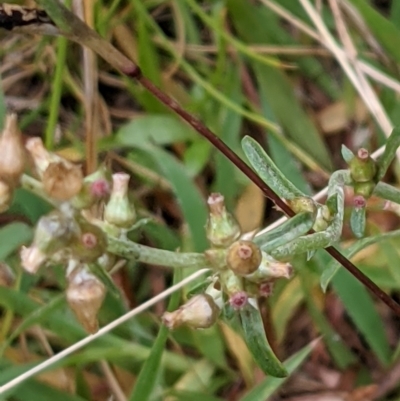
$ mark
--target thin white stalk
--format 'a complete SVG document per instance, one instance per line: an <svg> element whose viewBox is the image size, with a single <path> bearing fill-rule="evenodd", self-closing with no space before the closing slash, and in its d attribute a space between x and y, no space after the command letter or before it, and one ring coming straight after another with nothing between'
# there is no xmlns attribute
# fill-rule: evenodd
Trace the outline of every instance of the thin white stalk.
<svg viewBox="0 0 400 401"><path fill-rule="evenodd" d="M323 44L332 52L353 85L380 126L385 135L389 136L393 128L393 125L382 106L375 93L366 81L361 82L359 77L354 70L350 62L346 53L340 48L331 34L325 25L323 20L308 0L299 0L305 10L316 27L323 40Z"/></svg>
<svg viewBox="0 0 400 401"><path fill-rule="evenodd" d="M109 332L121 324L125 322L149 308L161 300L167 297L182 287L208 272L211 269L201 269L183 280L177 284L169 288L161 293L120 317L101 329L97 333L88 336L50 358L12 380L0 387L0 395L11 389L29 378L30 378L41 372L57 362L83 347L96 339Z"/></svg>

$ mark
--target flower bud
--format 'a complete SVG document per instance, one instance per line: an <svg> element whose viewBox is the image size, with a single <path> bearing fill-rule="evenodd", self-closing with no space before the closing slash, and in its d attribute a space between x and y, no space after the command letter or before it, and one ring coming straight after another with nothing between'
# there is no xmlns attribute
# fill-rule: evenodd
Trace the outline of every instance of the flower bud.
<svg viewBox="0 0 400 401"><path fill-rule="evenodd" d="M250 274L245 276L245 279L255 283L262 283L268 280L273 279L279 278L283 277L289 279L293 272L293 268L290 263L277 261L273 257L262 251L262 260L257 270Z"/></svg>
<svg viewBox="0 0 400 401"><path fill-rule="evenodd" d="M266 298L272 295L274 287L274 283L271 281L266 281L268 282L261 283L259 286L259 295L260 297L264 297Z"/></svg>
<svg viewBox="0 0 400 401"><path fill-rule="evenodd" d="M86 331L93 334L98 330L98 323L97 316L106 294L105 286L97 278L84 268L78 268L72 272L69 278L69 285L66 292L67 301L70 307L75 314L78 321L82 324Z"/></svg>
<svg viewBox="0 0 400 401"><path fill-rule="evenodd" d="M308 197L295 197L295 198L287 200L286 201L287 203L296 214L301 212L305 212L316 213L316 206L315 202L312 198Z"/></svg>
<svg viewBox="0 0 400 401"><path fill-rule="evenodd" d="M65 201L70 199L79 193L83 184L83 176L81 168L63 160L62 161L50 163L44 172L42 177L43 187L46 193L52 198L61 201Z"/></svg>
<svg viewBox="0 0 400 401"><path fill-rule="evenodd" d="M252 273L256 271L262 260L262 256L260 248L254 243L250 241L245 241L241 240L233 243L228 250L228 252L226 260L228 268L232 270L236 274L241 276L245 276Z"/></svg>
<svg viewBox="0 0 400 401"><path fill-rule="evenodd" d="M217 193L213 193L208 197L209 217L206 226L207 237L213 247L227 247L240 237L241 231L239 225L232 215L226 210L223 195Z"/></svg>
<svg viewBox="0 0 400 401"><path fill-rule="evenodd" d="M0 213L4 213L8 209L12 202L13 194L13 189L8 183L1 180L0 181Z"/></svg>
<svg viewBox="0 0 400 401"><path fill-rule="evenodd" d="M193 328L209 328L215 323L219 315L220 310L213 299L209 294L201 294L193 297L186 303L174 312L165 312L162 317L163 323L171 330L185 324Z"/></svg>
<svg viewBox="0 0 400 401"><path fill-rule="evenodd" d="M107 242L107 238L103 231L98 227L88 222L81 220L79 223L79 233L73 237L70 245L72 254L77 258L83 262L89 263L95 261L106 252Z"/></svg>
<svg viewBox="0 0 400 401"><path fill-rule="evenodd" d="M75 208L80 209L86 209L90 207L96 203L108 197L110 193L110 185L107 172L105 166L101 166L98 170L88 176L85 177L83 181L83 185L79 193L73 198L72 203Z"/></svg>
<svg viewBox="0 0 400 401"><path fill-rule="evenodd" d="M357 154L349 163L350 175L354 182L367 182L372 180L375 176L377 169L375 160L370 157L369 153L366 149L362 148L357 152Z"/></svg>
<svg viewBox="0 0 400 401"><path fill-rule="evenodd" d="M107 204L105 209L104 218L109 224L122 228L130 228L136 220L136 213L134 207L130 204L128 196L128 191L129 175L124 173L117 173L112 175L113 185L109 202Z"/></svg>
<svg viewBox="0 0 400 401"><path fill-rule="evenodd" d="M371 196L376 186L375 182L371 181L367 181L369 182L355 182L353 185L354 190L354 194L362 196L367 199Z"/></svg>
<svg viewBox="0 0 400 401"><path fill-rule="evenodd" d="M248 294L244 291L240 291L230 296L229 301L230 306L235 310L239 310L246 306L248 302Z"/></svg>
<svg viewBox="0 0 400 401"><path fill-rule="evenodd" d="M25 150L22 142L21 133L18 128L17 123L17 116L14 114L10 114L6 116L5 127L0 138L0 178L13 186L15 186L23 172L25 167L25 162L26 158L25 154Z"/></svg>
<svg viewBox="0 0 400 401"><path fill-rule="evenodd" d="M365 198L362 196L358 195L353 198L353 204L356 209L366 208L366 203L367 203Z"/></svg>

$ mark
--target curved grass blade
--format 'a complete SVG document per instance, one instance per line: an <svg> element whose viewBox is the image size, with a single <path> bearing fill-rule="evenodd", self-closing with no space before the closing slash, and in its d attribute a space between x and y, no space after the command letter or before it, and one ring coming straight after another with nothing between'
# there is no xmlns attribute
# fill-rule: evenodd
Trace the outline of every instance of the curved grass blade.
<svg viewBox="0 0 400 401"><path fill-rule="evenodd" d="M306 196L285 177L278 168L269 156L268 156L259 143L249 136L245 136L242 141L242 147L251 165L263 181L268 184L275 193L282 198L287 199L292 199L296 197L302 197Z"/></svg>
<svg viewBox="0 0 400 401"><path fill-rule="evenodd" d="M260 311L248 303L243 309L239 312L245 340L248 347L258 365L263 371L266 374L276 377L283 378L289 374L283 365L275 355L266 337Z"/></svg>
<svg viewBox="0 0 400 401"><path fill-rule="evenodd" d="M283 378L275 378L269 377L255 387L243 397L239 401L264 401L269 399L273 394L287 379ZM319 340L315 340L304 347L299 351L284 362L284 365L289 375L293 373L305 360L310 354L316 345Z"/></svg>
<svg viewBox="0 0 400 401"><path fill-rule="evenodd" d="M356 242L350 246L350 247L343 251L344 257L351 258L364 248L372 244L391 238L395 238L400 236L400 230L396 230L391 232L381 234L363 239ZM332 261L324 271L321 276L320 281L321 288L325 292L330 282L335 275L337 273L341 266L336 260L332 260Z"/></svg>

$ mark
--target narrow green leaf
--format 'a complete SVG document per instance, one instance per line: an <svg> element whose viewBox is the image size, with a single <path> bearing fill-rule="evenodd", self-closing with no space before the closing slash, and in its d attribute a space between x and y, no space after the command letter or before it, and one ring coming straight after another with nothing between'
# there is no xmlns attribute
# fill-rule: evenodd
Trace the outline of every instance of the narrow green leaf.
<svg viewBox="0 0 400 401"><path fill-rule="evenodd" d="M12 223L0 229L0 261L4 260L11 254L15 251L22 245L27 245L31 241L33 236L33 232L32 228L25 224L20 222L15 222L17 223Z"/></svg>
<svg viewBox="0 0 400 401"><path fill-rule="evenodd" d="M298 274L300 278L307 309L314 323L323 337L323 340L333 359L340 369L344 369L357 360L355 358L342 339L332 326L323 313L316 305L313 295L313 281L310 276L311 272L306 268L309 267L309 261L307 267L304 264L298 268Z"/></svg>
<svg viewBox="0 0 400 401"><path fill-rule="evenodd" d="M276 356L267 340L260 311L248 303L245 307L239 311L245 341L253 357L264 373L276 377L286 377L288 373L285 368Z"/></svg>
<svg viewBox="0 0 400 401"><path fill-rule="evenodd" d="M357 9L365 20L366 24L373 34L379 41L393 59L398 63L400 62L400 30L387 18L381 14L375 9L365 0L349 0Z"/></svg>
<svg viewBox="0 0 400 401"><path fill-rule="evenodd" d="M191 128L173 116L165 114L146 114L145 116L141 116L134 119L120 129L119 130L116 135L116 141L118 145L137 147L151 143L161 145L168 145L173 143L186 141L195 139L195 135Z"/></svg>
<svg viewBox="0 0 400 401"><path fill-rule="evenodd" d="M350 223L351 228L356 238L363 238L365 233L366 221L366 209L365 207L361 208L358 208L354 207L351 212Z"/></svg>
<svg viewBox="0 0 400 401"><path fill-rule="evenodd" d="M376 182L380 181L384 176L391 163L393 160L400 145L400 127L395 127L393 130L386 143L385 149L383 154L379 157L378 162L378 170L375 183Z"/></svg>
<svg viewBox="0 0 400 401"><path fill-rule="evenodd" d="M372 244L391 238L395 238L400 236L400 230L395 230L395 231L384 233L374 236L362 239L354 243L350 247L343 251L344 257L351 258L364 248ZM320 284L323 291L325 292L330 282L335 275L341 267L340 263L334 260L331 261L331 262L323 272L320 278Z"/></svg>
<svg viewBox="0 0 400 401"><path fill-rule="evenodd" d="M295 197L305 196L302 192L291 183L281 172L269 156L268 156L259 143L249 136L245 136L242 141L242 147L251 165L263 181L268 184L275 193L282 198L287 199L292 199Z"/></svg>
<svg viewBox="0 0 400 401"><path fill-rule="evenodd" d="M155 341L153 345L149 356L143 365L132 392L129 398L129 401L146 401L150 399L156 385L158 378L158 373L161 367L161 361L165 348L165 344L169 334L169 331L166 326L162 325ZM176 309L180 298L179 292L175 292L171 297L169 303L168 310L172 310ZM179 282L181 278L181 272L178 268L174 274L174 283Z"/></svg>
<svg viewBox="0 0 400 401"><path fill-rule="evenodd" d="M312 227L314 223L314 218L311 213L307 213L300 213L286 221L273 230L267 232L256 236L253 240L262 250L268 253L278 247L291 241L308 232Z"/></svg>
<svg viewBox="0 0 400 401"><path fill-rule="evenodd" d="M342 143L341 152L342 156L345 162L348 163L355 157L354 153L348 148L343 144Z"/></svg>
<svg viewBox="0 0 400 401"><path fill-rule="evenodd" d="M239 401L264 401L269 399L273 394L277 390L282 386L287 379L285 378L279 378L267 377L243 397ZM304 347L299 351L284 362L284 366L288 372L289 376L301 365L310 354L316 345L316 341L313 342Z"/></svg>
<svg viewBox="0 0 400 401"><path fill-rule="evenodd" d="M363 285L359 282L344 269L340 269L337 274L333 279L333 285L335 290L341 299L345 307L347 312L351 317L355 324L383 365L387 366L390 361L391 352L384 328L384 323L377 312L371 297Z"/></svg>

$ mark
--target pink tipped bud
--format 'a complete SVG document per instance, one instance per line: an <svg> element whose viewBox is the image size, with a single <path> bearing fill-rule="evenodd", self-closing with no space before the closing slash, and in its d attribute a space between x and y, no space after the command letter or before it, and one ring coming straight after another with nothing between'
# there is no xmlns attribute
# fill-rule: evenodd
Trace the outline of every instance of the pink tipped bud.
<svg viewBox="0 0 400 401"><path fill-rule="evenodd" d="M3 181L0 181L0 213L4 212L8 209L12 202L13 192L14 192L12 187L7 183Z"/></svg>
<svg viewBox="0 0 400 401"><path fill-rule="evenodd" d="M360 148L357 152L357 157L361 160L368 160L368 159L370 155L368 150L364 148Z"/></svg>
<svg viewBox="0 0 400 401"><path fill-rule="evenodd" d="M133 205L129 202L128 191L129 175L124 173L117 173L112 175L113 185L110 199L105 209L104 218L109 224L122 228L130 228L136 220L136 213Z"/></svg>
<svg viewBox="0 0 400 401"><path fill-rule="evenodd" d="M85 269L78 269L78 271L74 271L69 278L70 282L66 292L67 301L70 307L75 314L78 320L83 326L88 333L95 333L98 329L98 323L97 316L103 302L106 292L104 285L93 275Z"/></svg>
<svg viewBox="0 0 400 401"><path fill-rule="evenodd" d="M242 291L240 292L238 292L230 296L229 300L229 304L231 305L233 309L238 310L242 309L243 307L247 305L248 301L248 296L246 292Z"/></svg>
<svg viewBox="0 0 400 401"><path fill-rule="evenodd" d="M293 268L290 263L282 262L276 260L271 256L264 252L262 252L262 260L257 270L250 274L245 276L246 279L252 282L257 283L262 283L267 280L279 278L285 278L289 279L293 272Z"/></svg>
<svg viewBox="0 0 400 401"><path fill-rule="evenodd" d="M14 186L18 183L20 177L24 171L26 158L25 154L25 150L22 142L21 133L18 128L17 121L17 117L14 113L6 116L5 127L0 138L0 178L10 184Z"/></svg>
<svg viewBox="0 0 400 401"><path fill-rule="evenodd" d="M207 328L212 326L216 321L219 315L220 310L211 296L207 294L201 294L195 296L177 310L173 312L164 312L162 319L164 324L171 330L185 324L193 328Z"/></svg>
<svg viewBox="0 0 400 401"><path fill-rule="evenodd" d="M89 208L93 205L100 201L104 200L109 197L110 191L110 184L108 180L108 172L104 166L101 166L98 170L88 176L84 178L82 189L72 201L73 206L79 209L85 209Z"/></svg>
<svg viewBox="0 0 400 401"><path fill-rule="evenodd" d="M267 298L268 297L272 295L274 287L274 283L272 282L263 282L265 283L261 283L259 287L259 296Z"/></svg>
<svg viewBox="0 0 400 401"><path fill-rule="evenodd" d="M209 216L206 227L207 237L213 247L227 247L240 237L241 231L239 225L232 215L228 213L225 207L223 194L213 193L208 197Z"/></svg>
<svg viewBox="0 0 400 401"><path fill-rule="evenodd" d="M358 195L353 198L353 204L356 209L361 209L366 207L366 200L363 196L359 195Z"/></svg>
<svg viewBox="0 0 400 401"><path fill-rule="evenodd" d="M239 275L244 276L252 273L256 271L262 260L262 256L260 248L254 243L250 241L237 241L232 244L229 249L226 260L228 267L235 273Z"/></svg>

